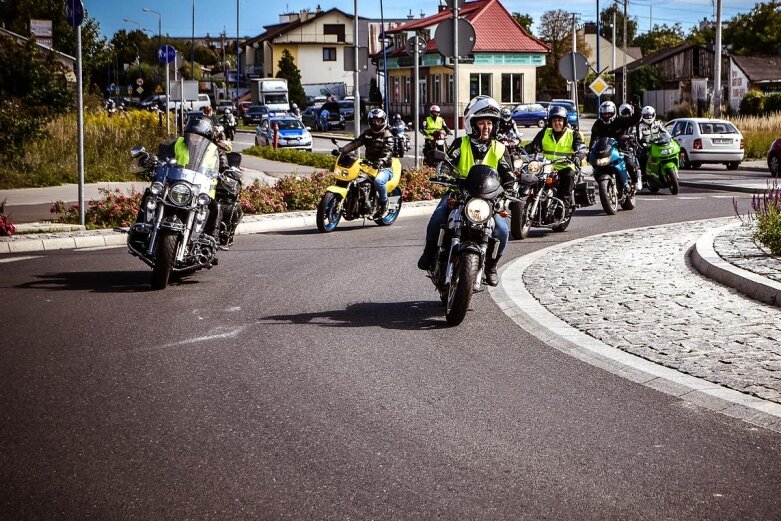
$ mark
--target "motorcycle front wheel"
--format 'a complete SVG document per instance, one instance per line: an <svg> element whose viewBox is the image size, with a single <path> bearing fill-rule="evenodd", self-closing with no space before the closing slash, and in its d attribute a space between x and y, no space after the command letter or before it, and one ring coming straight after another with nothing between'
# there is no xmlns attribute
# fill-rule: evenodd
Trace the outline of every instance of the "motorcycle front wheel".
<svg viewBox="0 0 781 521"><path fill-rule="evenodd" d="M398 186L388 195L391 197L399 196L398 205L396 209L388 213L383 217L375 220L376 224L380 226L389 226L393 224L397 219L400 213L401 207L402 207L401 190Z"/></svg>
<svg viewBox="0 0 781 521"><path fill-rule="evenodd" d="M166 288L175 262L178 238L177 234L171 233L163 233L159 239L155 256L155 261L152 273L151 284L152 289L159 290Z"/></svg>
<svg viewBox="0 0 781 521"><path fill-rule="evenodd" d="M342 197L332 192L326 192L323 196L318 206L316 217L317 228L320 232L327 233L333 231L341 220L341 210L340 212Z"/></svg>
<svg viewBox="0 0 781 521"><path fill-rule="evenodd" d="M459 325L463 320L468 310L479 267L479 255L474 252L466 252L459 257L451 282L449 290L446 313L446 319L448 324L452 326Z"/></svg>
<svg viewBox="0 0 781 521"><path fill-rule="evenodd" d="M606 178L599 181L599 191L600 201L604 211L609 215L614 215L617 213L618 205L618 199L615 184L611 178Z"/></svg>
<svg viewBox="0 0 781 521"><path fill-rule="evenodd" d="M669 188L672 195L677 195L679 191L679 185L678 172L673 168L668 169L666 174L669 181Z"/></svg>
<svg viewBox="0 0 781 521"><path fill-rule="evenodd" d="M511 218L511 233L514 239L518 240L522 240L527 237L531 227L531 219L528 213L528 199L521 202L514 201L510 204Z"/></svg>

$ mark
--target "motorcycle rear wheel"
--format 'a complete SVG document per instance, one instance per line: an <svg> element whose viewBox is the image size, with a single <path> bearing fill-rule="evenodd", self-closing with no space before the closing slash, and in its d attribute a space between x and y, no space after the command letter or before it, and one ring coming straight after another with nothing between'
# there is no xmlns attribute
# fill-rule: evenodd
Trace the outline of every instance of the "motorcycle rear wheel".
<svg viewBox="0 0 781 521"><path fill-rule="evenodd" d="M457 261L457 265L451 281L448 297L446 313L446 319L448 324L452 326L459 325L464 319L469 307L479 267L479 255L474 252L465 252Z"/></svg>
<svg viewBox="0 0 781 521"><path fill-rule="evenodd" d="M518 202L514 201L510 203L511 219L511 233L514 239L518 240L522 240L527 237L531 227L531 220L528 214L528 201L524 200L523 202Z"/></svg>
<svg viewBox="0 0 781 521"><path fill-rule="evenodd" d="M558 225L551 227L552 231L557 232L564 232L568 227L572 219L574 212L574 208L565 210L568 214Z"/></svg>
<svg viewBox="0 0 781 521"><path fill-rule="evenodd" d="M178 239L178 235L173 233L165 233L160 236L155 257L155 262L152 273L151 284L152 289L157 290L165 289L167 287L169 280L175 261Z"/></svg>
<svg viewBox="0 0 781 521"><path fill-rule="evenodd" d="M673 167L667 170L666 175L670 182L669 187L671 194L677 195L679 191L679 184L678 173Z"/></svg>
<svg viewBox="0 0 781 521"><path fill-rule="evenodd" d="M632 192L630 197L624 197L620 205L623 210L633 210L636 205L636 193L633 187L628 189Z"/></svg>
<svg viewBox="0 0 781 521"><path fill-rule="evenodd" d="M612 179L606 178L599 181L599 191L600 201L604 211L609 215L616 215L618 208L618 198L615 185Z"/></svg>
<svg viewBox="0 0 781 521"><path fill-rule="evenodd" d="M316 219L317 227L320 232L327 233L333 231L341 220L340 203L342 199L341 195L330 192L326 192L322 197L317 209Z"/></svg>

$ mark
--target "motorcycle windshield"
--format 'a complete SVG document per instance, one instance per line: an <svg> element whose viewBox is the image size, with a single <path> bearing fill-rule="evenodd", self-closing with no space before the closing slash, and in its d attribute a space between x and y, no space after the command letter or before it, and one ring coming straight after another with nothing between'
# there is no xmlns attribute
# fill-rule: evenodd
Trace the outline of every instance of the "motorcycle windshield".
<svg viewBox="0 0 781 521"><path fill-rule="evenodd" d="M211 177L216 177L219 172L219 155L217 146L207 138L196 134L186 134L174 143L174 153L177 164L185 169L201 173Z"/></svg>
<svg viewBox="0 0 781 521"><path fill-rule="evenodd" d="M498 196L502 191L502 187L496 170L486 165L475 165L470 168L467 176L461 183L461 189L469 195L486 199L492 199Z"/></svg>

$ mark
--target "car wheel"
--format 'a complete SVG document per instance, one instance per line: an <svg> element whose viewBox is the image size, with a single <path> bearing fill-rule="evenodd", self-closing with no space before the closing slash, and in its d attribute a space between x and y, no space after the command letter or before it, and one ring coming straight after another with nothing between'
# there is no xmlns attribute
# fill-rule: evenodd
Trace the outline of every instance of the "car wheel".
<svg viewBox="0 0 781 521"><path fill-rule="evenodd" d="M738 161L736 162L730 162L726 163L726 166L727 170L731 170L732 171L737 170L740 164L740 162Z"/></svg>
<svg viewBox="0 0 781 521"><path fill-rule="evenodd" d="M768 161L768 165L771 177L778 178L780 174L781 162L775 154L770 157Z"/></svg>
<svg viewBox="0 0 781 521"><path fill-rule="evenodd" d="M691 169L691 165L688 158L688 154L686 152L682 147L680 151L679 164L679 168L682 170L687 169Z"/></svg>
<svg viewBox="0 0 781 521"><path fill-rule="evenodd" d="M539 119L537 122L537 126L541 128L545 126L545 120L543 119Z"/></svg>

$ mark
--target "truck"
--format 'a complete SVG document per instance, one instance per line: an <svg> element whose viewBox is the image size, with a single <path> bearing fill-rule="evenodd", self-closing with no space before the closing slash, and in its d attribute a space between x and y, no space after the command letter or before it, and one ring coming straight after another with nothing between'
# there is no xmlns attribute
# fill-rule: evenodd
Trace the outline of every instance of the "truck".
<svg viewBox="0 0 781 521"><path fill-rule="evenodd" d="M253 105L266 105L272 114L282 114L287 113L290 109L287 80L279 78L261 78L257 79L253 79L251 85L251 99Z"/></svg>
<svg viewBox="0 0 781 521"><path fill-rule="evenodd" d="M328 82L327 83L307 84L302 85L303 88L308 101L313 101L323 96L327 99L331 97L334 101L342 99L346 96L347 90L346 82Z"/></svg>

